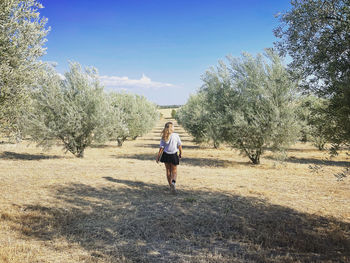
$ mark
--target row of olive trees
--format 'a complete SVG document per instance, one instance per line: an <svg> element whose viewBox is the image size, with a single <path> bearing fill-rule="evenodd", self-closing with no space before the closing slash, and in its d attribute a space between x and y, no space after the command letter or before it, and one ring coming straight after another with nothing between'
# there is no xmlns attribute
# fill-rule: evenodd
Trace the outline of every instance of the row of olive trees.
<svg viewBox="0 0 350 263"><path fill-rule="evenodd" d="M17 141L26 135L30 135L40 146L49 147L58 140L62 141L66 150L79 157L83 157L84 149L93 142L102 142L110 139L117 140L120 146L128 137L134 139L150 130L158 116L155 105L147 101L144 97L127 94L106 94L99 83L97 72L92 68L84 70L76 63L71 64L70 71L65 74L65 79L61 79L52 67L38 60L45 52L46 36L51 28L46 27L47 19L40 17L39 9L43 7L37 0L5 0L0 2L0 61L0 134L15 135Z"/></svg>
<svg viewBox="0 0 350 263"><path fill-rule="evenodd" d="M156 106L148 101L145 97L137 95L128 94L124 93L111 93L110 95L111 103L115 116L121 120L122 126L117 126L116 128L117 132L112 132L110 137L117 140L120 147L123 143L127 138L135 139L140 136L151 130L155 124L155 122L159 117L159 113L156 109Z"/></svg>
<svg viewBox="0 0 350 263"><path fill-rule="evenodd" d="M78 157L83 157L85 148L95 142L104 142L107 140L118 140L119 145L128 138L135 139L147 132L153 127L158 117L158 113L156 105L148 101L144 97L130 94L105 93L99 82L97 73L94 68L86 68L84 71L78 63L71 63L70 67L70 71L64 74L64 80L57 74L53 68L47 67L36 84L31 97L31 103L30 107L20 123L23 125L22 130L41 146L46 147L52 146L55 142L60 141L64 144L65 149Z"/></svg>
<svg viewBox="0 0 350 263"><path fill-rule="evenodd" d="M205 73L202 78L204 83L198 93L191 96L187 104L177 111L177 119L183 126L198 142L211 141L216 147L223 142L242 151L254 164L259 164L261 155L267 148L282 151L297 139L299 135L299 126L296 114L297 100L296 85L291 78L278 55L271 50L266 49L264 56L260 54L255 57L245 53L241 58L228 57L228 65L221 61L217 68L212 68Z"/></svg>

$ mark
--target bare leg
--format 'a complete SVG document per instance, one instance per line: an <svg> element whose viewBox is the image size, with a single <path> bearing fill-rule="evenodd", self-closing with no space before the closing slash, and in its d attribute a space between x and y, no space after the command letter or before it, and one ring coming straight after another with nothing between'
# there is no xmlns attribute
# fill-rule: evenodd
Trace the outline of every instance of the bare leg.
<svg viewBox="0 0 350 263"><path fill-rule="evenodd" d="M169 163L165 163L166 170L166 174L169 186L171 185L171 179L172 181L171 176L171 164Z"/></svg>
<svg viewBox="0 0 350 263"><path fill-rule="evenodd" d="M170 164L171 166L171 179L170 183L172 180L175 180L176 182L177 178L177 166L172 164Z"/></svg>

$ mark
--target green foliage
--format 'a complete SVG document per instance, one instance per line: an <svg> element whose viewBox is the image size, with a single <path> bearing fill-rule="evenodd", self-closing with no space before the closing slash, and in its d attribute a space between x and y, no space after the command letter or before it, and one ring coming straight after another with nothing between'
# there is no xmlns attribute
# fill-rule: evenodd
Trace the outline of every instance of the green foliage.
<svg viewBox="0 0 350 263"><path fill-rule="evenodd" d="M46 67L38 81L36 86L32 93L32 98L29 111L24 116L22 122L24 125L26 134L31 136L32 139L45 148L49 148L58 140L62 142L66 150L78 157L83 157L85 148L89 146L94 142L101 143L111 139L123 142L128 137L135 139L147 132L153 127L158 117L157 108L144 97L136 95L111 93L106 94L99 82L99 78L96 69L87 67L84 71L78 63L70 63L70 72L66 72L62 80L52 67Z"/></svg>
<svg viewBox="0 0 350 263"><path fill-rule="evenodd" d="M344 87L344 91L341 93L335 95L330 99L328 108L326 110L326 133L329 140L332 144L332 149L331 147L332 154L337 154L338 149L342 146L345 146L349 148L350 144L350 92L349 87Z"/></svg>
<svg viewBox="0 0 350 263"><path fill-rule="evenodd" d="M171 117L174 118L175 118L176 114L176 110L174 109L172 109L171 113Z"/></svg>
<svg viewBox="0 0 350 263"><path fill-rule="evenodd" d="M199 93L193 96L189 100L178 112L180 123L198 140L210 139L216 143L225 142L236 148L240 149L255 164L260 163L260 156L267 147L277 151L282 151L297 139L299 129L295 113L295 97L296 85L291 80L290 76L283 65L279 57L272 50L266 50L265 56L268 60L267 62L261 54L256 57L244 53L241 59L228 57L229 65L221 61L216 69L212 68L205 73L202 78L204 83Z"/></svg>
<svg viewBox="0 0 350 263"><path fill-rule="evenodd" d="M232 74L233 93L229 96L230 100L226 105L227 111L227 123L229 124L227 128L226 140L233 146L242 150L250 159L255 164L260 162L260 156L268 146L277 151L282 151L293 142L298 134L298 128L295 113L295 97L296 86L290 79L290 77L278 56L268 49L265 55L269 60L267 63L260 54L255 59L247 54L243 56L242 60L234 59L230 59Z"/></svg>
<svg viewBox="0 0 350 263"><path fill-rule="evenodd" d="M297 112L301 125L302 140L307 141L312 141L315 146L320 150L324 149L325 145L328 141L327 131L328 119L327 109L329 102L328 100L320 98L311 95L309 96L301 96L298 100L298 108Z"/></svg>
<svg viewBox="0 0 350 263"><path fill-rule="evenodd" d="M20 135L20 125L19 120L23 113L27 111L27 107L29 104L29 87L34 84L36 79L43 69L42 63L37 59L45 53L44 44L46 40L45 38L49 30L46 26L47 19L41 18L38 11L42 6L37 0L2 0L0 3L0 103L0 130L9 134L13 134Z"/></svg>
<svg viewBox="0 0 350 263"><path fill-rule="evenodd" d="M349 53L350 29L350 8L349 1L345 0L332 0L334 1L322 0L317 1L311 0L296 0L292 2L292 9L279 15L281 25L275 29L275 35L281 39L277 44L277 46L281 52L289 54L293 60L290 65L296 76L302 80L301 84L306 90L311 89L318 92L319 95L324 96L330 100L327 110L327 123L328 137L337 147L342 144L350 144L350 121L349 117L350 111L350 94L349 90L350 84L350 73L349 68L350 58Z"/></svg>
<svg viewBox="0 0 350 263"><path fill-rule="evenodd" d="M196 143L213 143L214 148L218 148L222 140L222 125L223 119L219 116L223 116L222 112L214 111L212 102L209 98L213 98L212 95L206 92L200 92L194 95L191 95L189 99L185 105L179 109L176 115L176 119L193 138Z"/></svg>
<svg viewBox="0 0 350 263"><path fill-rule="evenodd" d="M302 142L308 142L312 140L310 132L309 118L310 114L310 110L312 103L312 99L308 96L301 96L297 98L297 105L296 112L298 119L300 127L300 136L299 140Z"/></svg>
<svg viewBox="0 0 350 263"><path fill-rule="evenodd" d="M45 73L39 82L39 86L35 90L32 95L33 99L32 110L27 118L27 134L42 147L50 147L56 140L60 140L64 145L65 149L78 157L83 157L84 151L93 141L97 141L101 142L106 140L110 132L109 123L111 116L110 106L102 87L100 86L96 70L92 68L87 68L84 72L78 63L71 63L69 72L65 73L65 78L63 81L53 69L47 68Z"/></svg>
<svg viewBox="0 0 350 263"><path fill-rule="evenodd" d="M204 122L205 106L205 102L203 94L199 94L191 95L187 103L178 110L176 116L175 116L178 123L181 124L186 131L193 136L195 142L200 143L208 140L206 134L207 126L208 124Z"/></svg>
<svg viewBox="0 0 350 263"><path fill-rule="evenodd" d="M114 110L114 112L118 112L121 117L121 122L115 122L116 130L110 138L116 139L121 147L123 143L127 138L135 139L138 137L143 135L151 130L154 126L159 117L156 105L150 102L144 97L142 96L124 93L110 93L111 102ZM120 123L123 123L123 125L120 129Z"/></svg>

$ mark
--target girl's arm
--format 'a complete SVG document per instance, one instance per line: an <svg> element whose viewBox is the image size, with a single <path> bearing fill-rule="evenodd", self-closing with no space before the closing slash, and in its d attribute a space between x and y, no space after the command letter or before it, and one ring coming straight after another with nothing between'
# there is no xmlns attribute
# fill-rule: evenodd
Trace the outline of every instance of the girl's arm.
<svg viewBox="0 0 350 263"><path fill-rule="evenodd" d="M182 145L180 145L179 148L179 158L182 158Z"/></svg>
<svg viewBox="0 0 350 263"><path fill-rule="evenodd" d="M159 150L156 160L157 164L158 163L162 154L164 150L165 149L161 147Z"/></svg>

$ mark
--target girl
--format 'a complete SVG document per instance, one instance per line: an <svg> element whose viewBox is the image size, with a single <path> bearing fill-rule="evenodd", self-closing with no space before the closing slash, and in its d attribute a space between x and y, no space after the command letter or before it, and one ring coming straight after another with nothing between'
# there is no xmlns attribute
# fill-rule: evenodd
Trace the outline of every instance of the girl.
<svg viewBox="0 0 350 263"><path fill-rule="evenodd" d="M164 163L166 168L166 174L169 185L172 192L175 193L176 191L177 166L179 164L179 160L182 156L182 146L180 138L178 134L174 132L174 126L172 122L167 122L161 134L160 148L158 154L156 161L157 163L160 161ZM179 157L177 152L179 151Z"/></svg>

